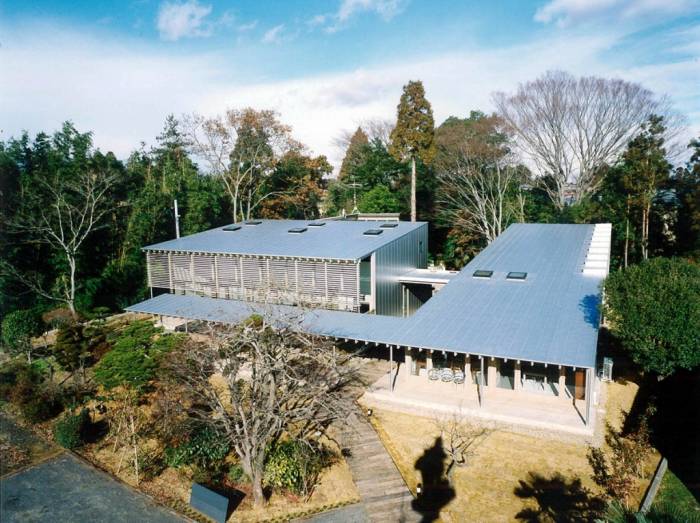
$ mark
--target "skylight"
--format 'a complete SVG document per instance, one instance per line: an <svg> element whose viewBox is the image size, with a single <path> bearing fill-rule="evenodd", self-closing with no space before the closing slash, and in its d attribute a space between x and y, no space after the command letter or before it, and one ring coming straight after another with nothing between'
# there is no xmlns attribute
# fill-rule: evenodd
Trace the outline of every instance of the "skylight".
<svg viewBox="0 0 700 523"><path fill-rule="evenodd" d="M248 221L244 221L245 225L259 225L263 222L259 220L250 220Z"/></svg>
<svg viewBox="0 0 700 523"><path fill-rule="evenodd" d="M383 233L383 230L381 229L370 229L368 230L367 230L363 233L364 235L375 236L379 235Z"/></svg>
<svg viewBox="0 0 700 523"><path fill-rule="evenodd" d="M380 228L396 228L398 225L398 223L394 222L390 222L386 223L382 223L380 226Z"/></svg>
<svg viewBox="0 0 700 523"><path fill-rule="evenodd" d="M325 226L326 224L326 222L312 222L308 224L308 226L313 227L318 227Z"/></svg>
<svg viewBox="0 0 700 523"><path fill-rule="evenodd" d="M521 281L526 279L528 273L524 272L519 272L515 271L513 272L509 272L506 277L506 279L513 280L517 280Z"/></svg>
<svg viewBox="0 0 700 523"><path fill-rule="evenodd" d="M239 225L230 225L225 227L221 230L226 231L236 231L241 229L241 226Z"/></svg>
<svg viewBox="0 0 700 523"><path fill-rule="evenodd" d="M473 274L474 279L475 278L489 278L493 275L493 271L489 270L476 270Z"/></svg>
<svg viewBox="0 0 700 523"><path fill-rule="evenodd" d="M307 229L306 227L299 227L295 228L292 228L287 231L290 233L294 233L299 234L304 232L308 230Z"/></svg>

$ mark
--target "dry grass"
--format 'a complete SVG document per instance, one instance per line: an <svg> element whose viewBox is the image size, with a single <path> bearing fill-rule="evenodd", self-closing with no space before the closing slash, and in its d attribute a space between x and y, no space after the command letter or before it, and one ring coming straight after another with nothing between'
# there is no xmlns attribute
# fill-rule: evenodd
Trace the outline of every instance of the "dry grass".
<svg viewBox="0 0 700 523"><path fill-rule="evenodd" d="M352 474L345 460L339 457L338 461L322 472L319 483L308 500L273 492L264 510L253 509L251 496L246 496L231 517L230 521L251 522L292 515L302 512L313 512L326 505L353 502L359 499L359 494L352 479ZM123 454L121 449L117 448L114 452L111 442L108 438L97 444L88 445L80 449L81 454L102 468L117 476L123 481L142 490L162 502L170 505L174 502L189 503L190 491L192 486L191 471L186 467L181 470L167 468L156 477L142 481L137 485L129 451ZM156 439L150 439L142 444L142 452L159 452L159 445ZM327 445L336 450L330 441L324 441ZM143 410L149 410L149 406L143 406Z"/></svg>
<svg viewBox="0 0 700 523"><path fill-rule="evenodd" d="M546 483L560 474L566 484L580 480L580 486L595 497L601 492L591 479L591 469L587 459L588 447L584 444L569 443L499 430L495 430L479 444L466 467L456 469L454 480L455 497L442 509L441 519L445 521L514 521L518 513L527 508L537 509L539 503L533 498L522 498L515 493L521 481L530 482L530 473L539 475L547 486L554 489L557 482ZM381 410L375 413L375 425L408 484L413 490L422 479L414 464L426 450L433 446L439 433L434 420ZM607 396L607 417L611 424L618 427L621 421L620 410L629 410L638 389L636 384L628 382L624 384L610 384ZM651 476L657 458L650 455L647 473ZM636 498L641 499L648 481L642 481Z"/></svg>

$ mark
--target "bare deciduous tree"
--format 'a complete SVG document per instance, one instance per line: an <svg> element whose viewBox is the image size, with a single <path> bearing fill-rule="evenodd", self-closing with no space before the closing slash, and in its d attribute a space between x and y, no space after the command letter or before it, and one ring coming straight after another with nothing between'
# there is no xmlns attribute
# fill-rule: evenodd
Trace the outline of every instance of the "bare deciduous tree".
<svg viewBox="0 0 700 523"><path fill-rule="evenodd" d="M74 314L75 310L75 297L78 286L77 267L79 255L86 239L99 228L104 227L103 218L112 209L108 196L108 191L115 180L115 176L98 172L86 171L72 176L58 174L50 180L38 179L31 182L37 185L33 191L26 191L27 196L15 219L8 225L10 231L18 235L21 242L46 244L63 255L66 262L66 269L59 267L63 272L55 289L48 290L43 287L38 279L30 275L20 273L6 263L2 263L2 269L10 272L32 290L49 299L65 303Z"/></svg>
<svg viewBox="0 0 700 523"><path fill-rule="evenodd" d="M602 178L601 167L616 161L631 138L638 133L643 123L653 114L664 115L677 124L669 126L669 135L676 135L681 121L672 115L667 100L655 97L652 92L638 84L616 79L607 79L595 77L575 77L565 72L552 71L535 80L520 85L515 94L495 93L493 98L500 117L504 120L507 132L513 135L516 145L539 175L551 179L546 189L553 203L560 209L565 205L567 194L571 188L575 201L592 194L598 187Z"/></svg>
<svg viewBox="0 0 700 523"><path fill-rule="evenodd" d="M301 332L298 318L285 318L273 313L256 315L236 326L212 331L211 342L192 342L182 350L172 353L166 366L175 380L182 385L189 400L189 414L201 420L229 440L252 484L254 501L257 506L264 504L263 487L264 464L268 450L285 435L303 441L310 441L324 433L333 420L345 420L353 407L349 396L343 392L357 377L352 357L334 350L330 342Z"/></svg>
<svg viewBox="0 0 700 523"><path fill-rule="evenodd" d="M270 174L277 160L287 152L294 149L301 150L302 146L291 138L291 128L281 123L276 112L271 110L258 111L251 108L239 109L230 109L222 116L208 117L198 114L184 115L183 124L191 152L202 159L207 163L212 174L220 178L231 200L233 222L251 218L252 213L258 205L273 193L260 194L261 182Z"/></svg>
<svg viewBox="0 0 700 523"><path fill-rule="evenodd" d="M450 461L446 470L446 475L450 482L453 483L453 476L455 467L462 467L467 465L468 459L474 455L475 449L491 432L487 429L482 427L474 426L455 413L453 416L442 418L436 418L434 422L436 426L440 431L442 440L443 448Z"/></svg>
<svg viewBox="0 0 700 523"><path fill-rule="evenodd" d="M496 239L509 224L517 220L522 220L523 207L517 196L521 176L517 168L502 159L482 160L469 156L466 151L457 156L453 164L438 171L437 176L439 183L437 201L442 218L453 226L481 236L489 243Z"/></svg>
<svg viewBox="0 0 700 523"><path fill-rule="evenodd" d="M147 421L146 416L139 406L138 394L134 389L127 387L116 390L112 396L111 412L110 437L113 441L112 453L116 453L119 448L119 459L117 467L118 474L126 457L133 467L136 484L140 482L141 472L143 465L142 450L141 446L145 426Z"/></svg>

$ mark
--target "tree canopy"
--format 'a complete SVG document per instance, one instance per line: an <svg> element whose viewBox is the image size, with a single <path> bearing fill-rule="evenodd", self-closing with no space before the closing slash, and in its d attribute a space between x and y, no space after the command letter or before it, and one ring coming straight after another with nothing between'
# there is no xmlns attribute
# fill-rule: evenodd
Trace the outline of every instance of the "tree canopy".
<svg viewBox="0 0 700 523"><path fill-rule="evenodd" d="M411 163L411 191L410 195L411 207L411 221L417 221L416 194L416 162L419 160L425 164L430 164L435 155L434 134L434 120L431 106L426 97L422 81L410 81L404 87L397 109L397 122L390 136L391 142L389 151L397 160Z"/></svg>
<svg viewBox="0 0 700 523"><path fill-rule="evenodd" d="M619 339L634 361L646 370L665 376L679 369L692 369L700 365L700 311L700 266L679 258L654 258L623 270L611 273L605 282L605 302L604 313L614 335Z"/></svg>

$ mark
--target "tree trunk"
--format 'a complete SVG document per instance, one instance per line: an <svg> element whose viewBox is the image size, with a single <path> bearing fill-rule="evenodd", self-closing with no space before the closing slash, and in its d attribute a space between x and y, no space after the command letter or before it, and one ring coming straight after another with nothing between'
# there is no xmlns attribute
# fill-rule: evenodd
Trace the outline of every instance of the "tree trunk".
<svg viewBox="0 0 700 523"><path fill-rule="evenodd" d="M629 196L627 199L626 226L625 233L624 256L624 268L628 268L628 263L629 241L629 208L630 210Z"/></svg>
<svg viewBox="0 0 700 523"><path fill-rule="evenodd" d="M411 221L413 222L417 221L416 198L416 161L414 156L411 159Z"/></svg>
<svg viewBox="0 0 700 523"><path fill-rule="evenodd" d="M642 213L642 254L643 260L648 260L648 227L649 219L650 205L645 203Z"/></svg>
<svg viewBox="0 0 700 523"><path fill-rule="evenodd" d="M70 286L68 304L70 310L73 315L75 315L75 308L74 301L75 303L76 280L76 263L75 258L68 254L67 254L70 270Z"/></svg>
<svg viewBox="0 0 700 523"><path fill-rule="evenodd" d="M262 482L262 478L263 474L262 471L255 471L252 476L251 480L254 505L256 508L260 508L264 507L265 503L265 498L263 490Z"/></svg>

